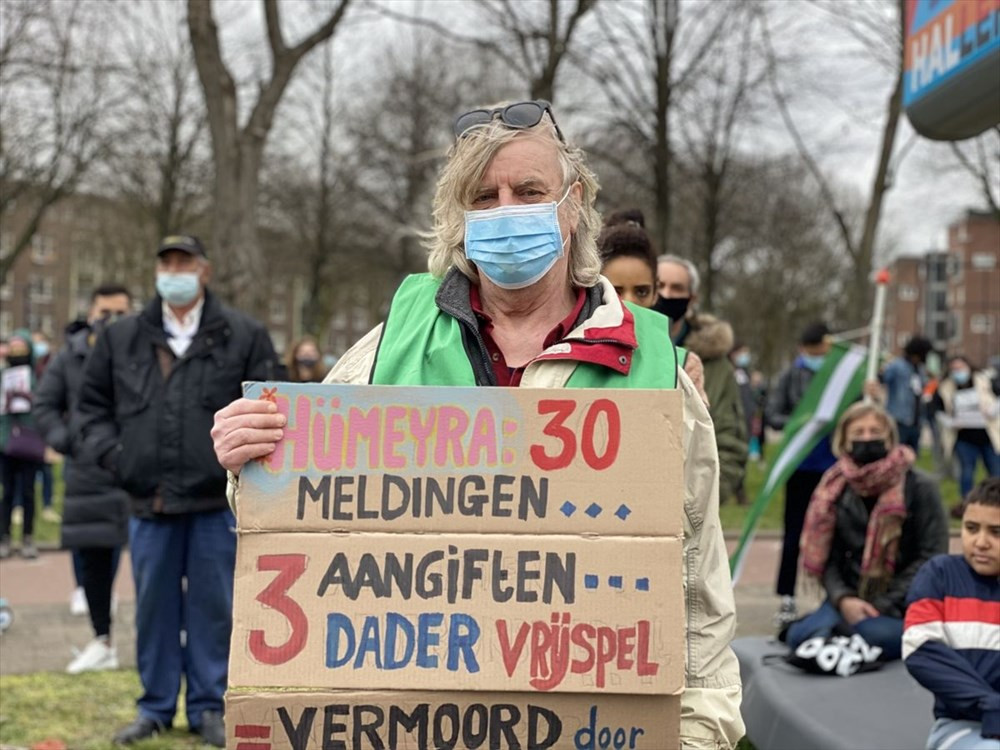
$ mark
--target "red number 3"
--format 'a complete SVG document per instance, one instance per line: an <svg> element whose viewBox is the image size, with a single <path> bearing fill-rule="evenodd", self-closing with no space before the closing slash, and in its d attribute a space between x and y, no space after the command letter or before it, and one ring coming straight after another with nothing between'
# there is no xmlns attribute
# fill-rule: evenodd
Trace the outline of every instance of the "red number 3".
<svg viewBox="0 0 1000 750"><path fill-rule="evenodd" d="M287 595L287 591L304 573L306 566L306 556L301 554L259 555L257 562L257 571L280 571L272 582L256 596L256 600L282 614L288 621L291 631L286 641L278 646L272 646L267 643L263 630L255 629L249 633L248 646L253 658L262 663L272 665L283 664L298 655L305 646L308 632L308 620L300 605Z"/></svg>

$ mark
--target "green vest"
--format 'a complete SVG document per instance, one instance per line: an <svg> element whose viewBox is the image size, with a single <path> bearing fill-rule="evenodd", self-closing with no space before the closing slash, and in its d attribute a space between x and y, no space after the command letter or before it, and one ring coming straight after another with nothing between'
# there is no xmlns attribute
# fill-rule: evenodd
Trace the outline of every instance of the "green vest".
<svg viewBox="0 0 1000 750"><path fill-rule="evenodd" d="M435 297L441 281L428 274L416 274L406 278L394 296L378 347L371 377L371 384L476 386L475 376L464 345L460 321L438 309ZM659 313L629 305L635 320L636 337L640 345L633 353L629 374L625 375L598 364L579 362L567 382L567 387L586 388L676 388L677 357L665 319Z"/></svg>

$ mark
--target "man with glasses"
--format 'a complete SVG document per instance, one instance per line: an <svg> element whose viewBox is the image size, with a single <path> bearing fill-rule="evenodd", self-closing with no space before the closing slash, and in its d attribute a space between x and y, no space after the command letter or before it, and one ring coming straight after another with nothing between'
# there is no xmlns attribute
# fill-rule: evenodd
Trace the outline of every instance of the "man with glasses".
<svg viewBox="0 0 1000 750"><path fill-rule="evenodd" d="M69 674L118 668L117 654L111 638L111 608L112 592L121 546L127 542L128 496L116 486L114 476L94 462L75 457L70 423L77 406L86 362L96 339L106 327L131 311L131 295L124 286L104 285L94 289L85 325L77 321L68 328L66 344L47 367L37 390L34 406L36 423L49 446L66 457L64 468L65 493L61 530L63 547L71 549L77 586L82 588L95 636L67 667Z"/></svg>
<svg viewBox="0 0 1000 750"><path fill-rule="evenodd" d="M734 600L718 515L718 461L710 417L692 382L679 366L663 315L624 304L601 273L596 241L602 220L594 207L598 184L581 151L566 141L547 102L537 101L466 112L455 121L455 140L439 180L433 206L434 228L428 241L430 273L408 277L395 294L386 322L368 334L338 361L325 382L418 385L633 388L678 388L684 393L686 458L684 578L688 594L686 688L682 698L681 739L685 749L733 747L742 735L739 667L729 645L735 628ZM235 477L246 462L270 454L282 436L283 418L269 402L240 399L218 412L213 430L217 458Z"/></svg>

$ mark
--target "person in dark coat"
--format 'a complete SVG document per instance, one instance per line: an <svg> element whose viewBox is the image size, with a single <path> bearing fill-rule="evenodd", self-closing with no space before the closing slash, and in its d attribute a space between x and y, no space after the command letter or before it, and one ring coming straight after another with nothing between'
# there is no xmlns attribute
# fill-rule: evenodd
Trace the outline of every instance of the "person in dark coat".
<svg viewBox="0 0 1000 750"><path fill-rule="evenodd" d="M265 326L226 306L206 288L212 270L200 240L180 234L163 239L157 252L156 296L139 314L114 323L97 341L86 367L79 408L79 438L84 453L114 472L118 483L131 498L130 549L136 592L137 660L144 693L138 702L139 716L114 736L117 744L130 744L158 734L172 724L182 677L186 684L185 707L189 728L209 744L224 747L223 697L227 684L236 542L235 520L226 500L227 474L215 459L211 432L215 412L242 395L242 381L274 380L283 373Z"/></svg>
<svg viewBox="0 0 1000 750"><path fill-rule="evenodd" d="M773 621L779 630L799 617L795 598L799 556L799 543L807 508L813 493L825 471L836 463L829 437L825 435L789 476L785 486L784 533L781 557L775 591L781 598L780 607ZM780 376L777 384L768 397L765 409L765 422L775 430L783 430L808 389L814 375L821 368L832 343L826 323L818 322L809 325L803 330L799 342L799 353L791 365Z"/></svg>
<svg viewBox="0 0 1000 750"><path fill-rule="evenodd" d="M126 288L107 284L93 291L86 325L74 325L64 348L52 359L40 381L35 400L36 423L49 446L66 457L64 468L65 494L61 531L63 548L73 549L80 563L80 583L83 587L95 637L66 668L68 673L118 668L118 657L111 638L111 598L120 549L128 540L128 495L116 485L114 474L92 461L80 460L74 456L71 424L78 402L86 360L96 338L106 325L129 312L132 298Z"/></svg>
<svg viewBox="0 0 1000 750"><path fill-rule="evenodd" d="M900 443L895 422L881 407L870 403L856 403L845 411L834 430L833 447L838 462L824 474L810 502L802 535L801 550L804 571L822 583L827 598L818 610L787 627L787 642L793 649L810 637L831 635L838 626L858 633L870 644L881 648L884 660L900 659L907 590L920 567L934 556L948 551L947 522L936 483L912 467L916 457L912 447Z"/></svg>

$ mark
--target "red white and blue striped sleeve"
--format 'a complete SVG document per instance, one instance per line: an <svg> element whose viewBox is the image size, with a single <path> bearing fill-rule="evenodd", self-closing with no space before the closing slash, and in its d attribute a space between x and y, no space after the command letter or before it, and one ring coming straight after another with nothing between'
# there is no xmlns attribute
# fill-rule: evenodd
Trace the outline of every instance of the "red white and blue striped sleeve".
<svg viewBox="0 0 1000 750"><path fill-rule="evenodd" d="M1000 735L1000 694L976 668L978 664L993 663L993 658L986 655L1000 651L1000 601L989 601L971 596L961 596L974 592L962 590L961 579L946 575L949 560L948 556L941 556L930 561L921 568L911 585L904 625L902 652L906 667L914 678L935 695L939 703L947 708L949 715L983 721L983 736Z"/></svg>

